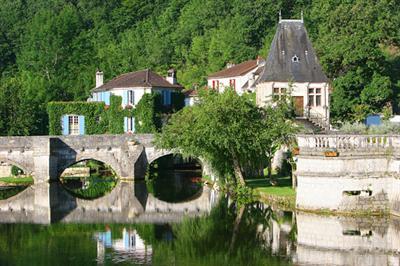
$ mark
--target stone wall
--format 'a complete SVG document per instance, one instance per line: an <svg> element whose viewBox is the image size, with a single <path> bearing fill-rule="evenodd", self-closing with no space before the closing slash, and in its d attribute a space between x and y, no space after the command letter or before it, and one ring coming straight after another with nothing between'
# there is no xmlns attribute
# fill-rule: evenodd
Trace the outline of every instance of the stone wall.
<svg viewBox="0 0 400 266"><path fill-rule="evenodd" d="M325 209L342 212L364 211L369 212L373 211L399 213L400 207L400 136L371 136L339 135L299 135L298 140L300 152L298 158L296 175L298 183L296 203L299 209Z"/></svg>

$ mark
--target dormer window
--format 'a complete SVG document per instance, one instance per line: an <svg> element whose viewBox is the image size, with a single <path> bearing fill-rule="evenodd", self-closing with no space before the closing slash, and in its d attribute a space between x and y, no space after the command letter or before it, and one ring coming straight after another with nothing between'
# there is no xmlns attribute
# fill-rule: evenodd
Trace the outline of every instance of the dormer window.
<svg viewBox="0 0 400 266"><path fill-rule="evenodd" d="M296 55L295 54L292 58L292 62L296 63L299 62L299 57Z"/></svg>

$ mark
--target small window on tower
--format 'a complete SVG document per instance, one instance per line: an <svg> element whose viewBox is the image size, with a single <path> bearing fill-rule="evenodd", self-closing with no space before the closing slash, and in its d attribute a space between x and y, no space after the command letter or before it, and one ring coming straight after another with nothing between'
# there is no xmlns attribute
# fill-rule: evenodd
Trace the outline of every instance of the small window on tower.
<svg viewBox="0 0 400 266"><path fill-rule="evenodd" d="M292 62L296 62L294 63L299 62L299 57L296 55L295 54L292 58Z"/></svg>

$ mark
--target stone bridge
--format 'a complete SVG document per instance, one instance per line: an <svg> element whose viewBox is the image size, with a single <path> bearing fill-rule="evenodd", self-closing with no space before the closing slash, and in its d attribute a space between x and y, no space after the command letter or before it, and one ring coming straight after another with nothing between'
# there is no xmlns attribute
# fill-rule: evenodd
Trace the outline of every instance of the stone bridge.
<svg viewBox="0 0 400 266"><path fill-rule="evenodd" d="M162 150L155 148L152 143L154 138L153 134L137 134L127 135L102 135L80 136L41 136L19 137L0 137L0 161L6 162L17 166L24 170L25 173L34 177L35 182L44 182L57 179L65 169L77 162L89 159L98 160L112 167L113 169L120 178L128 180L143 179L148 165L158 158L174 153L170 150Z"/></svg>

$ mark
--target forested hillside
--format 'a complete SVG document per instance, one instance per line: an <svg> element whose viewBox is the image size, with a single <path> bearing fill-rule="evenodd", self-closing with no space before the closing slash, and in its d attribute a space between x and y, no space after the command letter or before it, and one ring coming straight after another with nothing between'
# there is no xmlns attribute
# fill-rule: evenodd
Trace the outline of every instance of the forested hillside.
<svg viewBox="0 0 400 266"><path fill-rule="evenodd" d="M122 73L147 68L163 73L172 66L178 69L179 81L189 89L193 84L204 85L207 74L220 69L228 62L240 62L260 55L266 57L278 20L278 11L282 10L283 18L298 17L304 9L305 23L324 69L333 82L334 88L332 114L336 120L359 119L369 112L380 111L391 100L396 108L400 73L400 6L397 0L291 0L255 0L249 1L235 0L29 0L0 0L0 135L47 134L47 120L46 107L48 102L54 100L85 100L94 84L94 75L97 68L104 71L106 80Z"/></svg>

